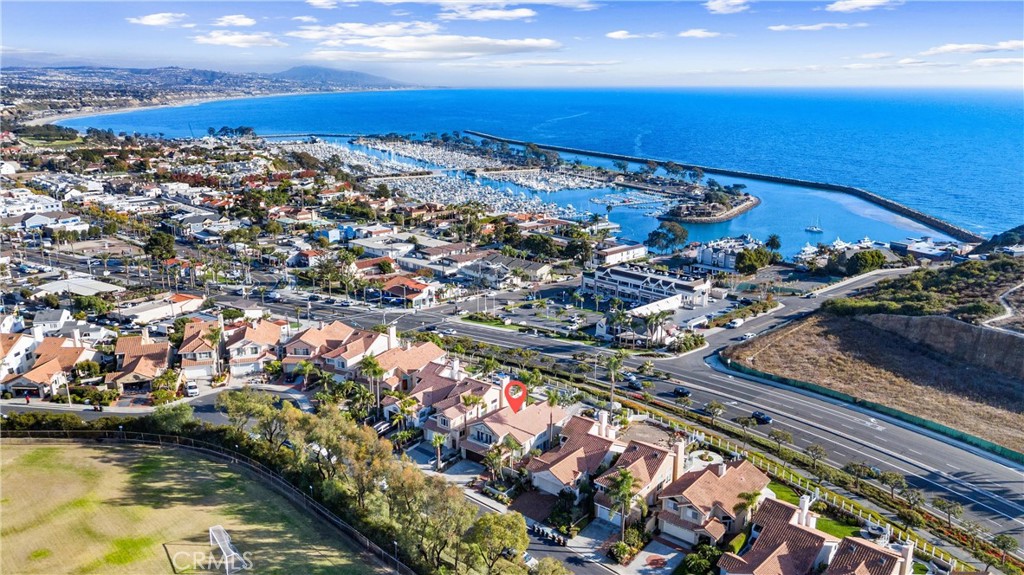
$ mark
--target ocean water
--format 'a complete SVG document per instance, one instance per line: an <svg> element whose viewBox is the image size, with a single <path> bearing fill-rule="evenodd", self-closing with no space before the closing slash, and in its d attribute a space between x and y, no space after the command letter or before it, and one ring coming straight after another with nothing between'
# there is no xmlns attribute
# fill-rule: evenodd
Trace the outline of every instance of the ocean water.
<svg viewBox="0 0 1024 575"><path fill-rule="evenodd" d="M938 90L653 89L639 90L489 90L434 90L290 96L232 100L73 119L60 124L81 129L88 127L173 136L205 135L207 127L250 125L260 134L309 133L443 133L470 129L521 140L858 186L987 236L1024 222L1024 94L1018 91ZM701 240L747 232L762 239L771 233L781 234L785 252L793 254L806 242L861 239L891 240L923 235L942 236L870 204L846 195L749 181L746 189L764 200L760 207L723 224L689 225L691 238ZM610 219L623 225L625 236L641 240L658 222L640 210L614 209ZM573 190L545 195L545 200L603 213L603 207L588 201L602 190ZM818 221L825 234L809 234L803 228ZM715 177L724 184L743 180Z"/></svg>

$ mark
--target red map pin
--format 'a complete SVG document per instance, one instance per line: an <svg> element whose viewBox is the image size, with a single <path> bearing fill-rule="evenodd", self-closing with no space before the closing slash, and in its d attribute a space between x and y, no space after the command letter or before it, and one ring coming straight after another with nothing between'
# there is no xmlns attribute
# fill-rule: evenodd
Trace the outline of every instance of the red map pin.
<svg viewBox="0 0 1024 575"><path fill-rule="evenodd" d="M514 413L518 413L522 407L526 399L528 392L527 387L521 382L517 380L512 380L505 385L504 392L505 397L507 400ZM517 389L519 392L515 395L512 394L513 389Z"/></svg>

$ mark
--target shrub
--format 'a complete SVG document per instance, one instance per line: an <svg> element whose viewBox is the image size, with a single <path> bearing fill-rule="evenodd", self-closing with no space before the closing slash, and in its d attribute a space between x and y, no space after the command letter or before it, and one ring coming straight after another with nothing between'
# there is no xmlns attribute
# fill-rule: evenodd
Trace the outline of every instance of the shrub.
<svg viewBox="0 0 1024 575"><path fill-rule="evenodd" d="M632 550L629 545L622 541L620 541L611 546L609 554L614 560L623 565L627 564L632 554Z"/></svg>
<svg viewBox="0 0 1024 575"><path fill-rule="evenodd" d="M13 395L10 391L6 391L1 394L0 395L0 399L5 399L5 400L14 398L13 397Z"/></svg>
<svg viewBox="0 0 1024 575"><path fill-rule="evenodd" d="M742 550L746 542L748 536L746 530L737 534L727 543L727 547L730 552L737 554Z"/></svg>

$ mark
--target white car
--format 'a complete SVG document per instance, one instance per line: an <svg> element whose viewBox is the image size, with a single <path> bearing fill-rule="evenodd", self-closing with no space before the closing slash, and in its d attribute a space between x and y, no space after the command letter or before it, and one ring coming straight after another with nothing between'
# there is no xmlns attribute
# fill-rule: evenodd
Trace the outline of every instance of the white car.
<svg viewBox="0 0 1024 575"><path fill-rule="evenodd" d="M455 329L453 329L449 328L449 329L442 330L441 333L445 335L456 335L457 333Z"/></svg>
<svg viewBox="0 0 1024 575"><path fill-rule="evenodd" d="M743 340L748 340L752 339L757 336L756 335L755 333L744 333L742 337Z"/></svg>
<svg viewBox="0 0 1024 575"><path fill-rule="evenodd" d="M523 561L529 569L533 569L537 567L539 563L539 561L527 552L524 552L522 556Z"/></svg>
<svg viewBox="0 0 1024 575"><path fill-rule="evenodd" d="M195 397L199 396L200 392L198 386L194 383L187 383L186 386L185 393L187 397Z"/></svg>

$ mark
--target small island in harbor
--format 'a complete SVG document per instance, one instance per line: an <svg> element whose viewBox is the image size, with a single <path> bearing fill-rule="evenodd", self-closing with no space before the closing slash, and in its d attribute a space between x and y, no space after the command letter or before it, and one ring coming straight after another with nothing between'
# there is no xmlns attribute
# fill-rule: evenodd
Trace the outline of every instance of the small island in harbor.
<svg viewBox="0 0 1024 575"><path fill-rule="evenodd" d="M645 215L659 219L691 223L714 223L727 221L759 205L760 199L746 192L744 184L723 185L705 175L701 168L671 162L614 160L611 168L587 164L579 156L570 160L561 156L558 151L528 143L510 143L480 134L471 137L463 133L456 132L442 134L428 133L419 138L395 134L355 138L352 143L394 156L406 157L448 170L460 171L475 179L483 178L512 184L537 192L555 192L572 189L608 188L622 191L591 198L592 203L604 206L606 213L617 207L646 210Z"/></svg>

